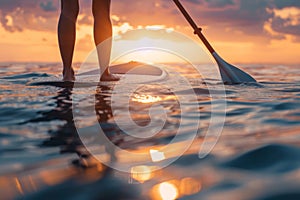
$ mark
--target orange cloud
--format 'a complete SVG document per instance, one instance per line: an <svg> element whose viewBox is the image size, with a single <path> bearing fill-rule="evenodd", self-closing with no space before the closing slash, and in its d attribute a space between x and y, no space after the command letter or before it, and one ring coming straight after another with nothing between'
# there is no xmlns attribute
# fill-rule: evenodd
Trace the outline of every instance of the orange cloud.
<svg viewBox="0 0 300 200"><path fill-rule="evenodd" d="M272 62L299 63L300 37L300 1L288 0L263 0L259 1L239 0L182 0L182 2L198 24L204 28L204 33L220 53L234 62ZM0 57L0 61L23 61L27 60L60 61L59 51L57 46L56 29L59 12L59 1L49 0L26 1L20 0L0 1L0 47L7 49ZM125 33L129 30L148 26L173 29L191 37L198 41L191 29L172 1L158 0L139 1L133 0L124 0L122 1L112 1L112 19L114 23L114 30L115 34ZM80 1L81 11L78 22L77 46L74 61L80 61L93 49L92 32L91 1ZM44 54L47 56L32 56Z"/></svg>

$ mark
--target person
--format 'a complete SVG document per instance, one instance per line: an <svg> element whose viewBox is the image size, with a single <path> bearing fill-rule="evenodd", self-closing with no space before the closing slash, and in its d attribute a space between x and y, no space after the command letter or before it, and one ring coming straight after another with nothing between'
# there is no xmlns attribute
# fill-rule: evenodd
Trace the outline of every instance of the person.
<svg viewBox="0 0 300 200"><path fill-rule="evenodd" d="M94 19L94 41L97 48L98 57L99 65L101 73L100 81L115 81L119 80L119 77L115 75L110 73L108 66L109 66L112 41L112 24L110 18L110 8L111 0L92 0L92 11ZM75 81L75 75L74 70L72 66L73 55L76 37L76 23L79 12L79 0L61 0L61 12L58 24L58 35L59 47L62 60L63 64L63 81Z"/></svg>

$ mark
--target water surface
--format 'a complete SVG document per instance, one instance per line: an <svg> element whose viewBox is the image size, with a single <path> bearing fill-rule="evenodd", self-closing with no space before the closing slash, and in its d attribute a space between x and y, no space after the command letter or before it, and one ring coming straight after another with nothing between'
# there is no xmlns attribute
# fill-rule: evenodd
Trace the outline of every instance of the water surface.
<svg viewBox="0 0 300 200"><path fill-rule="evenodd" d="M174 85L175 91L170 90L166 85L150 84L140 88L130 97L130 114L135 123L140 126L147 126L151 121L159 123L163 117L160 109L164 110L167 116L163 129L153 137L145 138L135 138L125 133L116 125L115 119L123 119L127 101L119 100L116 114L111 107L111 97L114 91L114 85L102 85L98 87L66 88L47 86L33 86L28 84L34 79L52 77L60 73L60 65L53 63L1 63L0 75L0 192L3 199L25 198L30 199L52 198L63 199L135 199L225 199L295 199L299 199L300 175L300 103L300 76L299 65L241 65L242 69L250 73L258 80L260 84L246 84L225 86L226 100L226 119L222 134L212 152L203 159L199 159L198 154L210 121L212 105L216 107L215 114L222 115L222 109L217 110L222 101L210 97L208 86L215 89L221 99L223 93L219 91L218 83L208 80L204 83L196 72L189 67L175 64L168 66L172 76L172 71L182 73L192 85L191 90ZM100 125L108 139L120 148L133 152L143 152L158 149L170 143L177 133L178 128L182 126L181 139L172 144L173 151L163 157L164 162L176 157L189 135L197 131L197 135L188 149L180 158L167 167L151 173L159 163L151 162L147 159L131 160L118 151L103 151L108 162L121 162L131 166L131 173L120 172L105 166L92 157L82 143L76 129L78 125L86 129L91 139L89 145L94 146L101 145L92 133L92 127L96 125ZM74 123L74 108L80 108L81 112L75 116L78 124ZM140 131L133 126L130 131L135 132ZM150 106L153 113L153 119L149 113ZM191 97L191 92L196 95L196 100ZM126 98L127 93L118 91ZM183 98L184 106L179 104ZM213 141L214 137L205 139ZM148 131L155 130L152 126Z"/></svg>

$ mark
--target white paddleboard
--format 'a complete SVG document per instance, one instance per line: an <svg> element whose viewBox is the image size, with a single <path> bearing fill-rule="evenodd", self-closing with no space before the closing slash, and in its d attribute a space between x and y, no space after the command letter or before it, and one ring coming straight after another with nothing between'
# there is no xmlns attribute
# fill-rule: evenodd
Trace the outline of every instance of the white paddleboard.
<svg viewBox="0 0 300 200"><path fill-rule="evenodd" d="M110 69L111 73L120 75L120 81L116 81L123 83L130 84L151 83L161 81L167 77L167 73L164 69L159 66L153 65L137 62L132 61L127 63L111 66L110 65ZM28 85L37 86L42 85L60 87L88 87L100 85L114 84L117 82L98 82L100 75L100 69L96 69L88 71L76 75L76 81L70 82L62 81L62 76L58 77L38 78L31 81Z"/></svg>

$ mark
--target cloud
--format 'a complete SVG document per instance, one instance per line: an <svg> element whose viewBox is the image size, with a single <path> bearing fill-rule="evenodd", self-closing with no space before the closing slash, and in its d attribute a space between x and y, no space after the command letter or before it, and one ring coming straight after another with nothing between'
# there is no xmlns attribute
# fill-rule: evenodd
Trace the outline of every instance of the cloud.
<svg viewBox="0 0 300 200"><path fill-rule="evenodd" d="M210 7L223 7L230 6L234 5L234 1L232 0L205 0Z"/></svg>
<svg viewBox="0 0 300 200"><path fill-rule="evenodd" d="M93 22L92 16L85 14L83 14L79 16L78 20L78 24L81 25L91 25Z"/></svg>
<svg viewBox="0 0 300 200"><path fill-rule="evenodd" d="M50 1L38 0L32 1L14 0L6 1L0 0L0 12L1 24L6 30L11 32L18 31L22 31L26 29L35 30L48 31L55 30L56 25L57 21L57 12L52 12L58 9L58 1Z"/></svg>
<svg viewBox="0 0 300 200"><path fill-rule="evenodd" d="M277 8L281 9L289 7L296 7L300 8L300 1L298 0L274 0L274 4L276 7Z"/></svg>
<svg viewBox="0 0 300 200"><path fill-rule="evenodd" d="M292 18L284 19L280 17L277 17L272 20L272 27L276 32L281 33L293 35L300 36L300 23L294 24L292 23L293 19Z"/></svg>
<svg viewBox="0 0 300 200"><path fill-rule="evenodd" d="M298 10L298 15L291 18L281 18L277 16L275 12L279 9L296 8L300 6L300 1L296 0L287 0L285 1L279 0L222 0L218 1L212 0L188 0L189 4L187 3L185 7L189 10L191 14L200 25L208 27L212 31L223 31L225 36L227 31L233 34L237 31L243 33L244 35L251 36L263 37L267 40L276 39L284 39L286 34L292 35L295 37L299 37L299 23L290 23L296 21L300 22L300 10ZM271 29L279 34L270 34L270 32L265 29L265 24L271 22ZM229 38L231 34L227 34Z"/></svg>
<svg viewBox="0 0 300 200"><path fill-rule="evenodd" d="M187 1L197 6L198 5L203 5L210 8L223 8L229 6L233 6L235 4L234 0L189 0Z"/></svg>
<svg viewBox="0 0 300 200"><path fill-rule="evenodd" d="M91 51L94 47L93 39L91 35L90 34L86 34L84 37L79 39L76 45L76 50L83 51Z"/></svg>
<svg viewBox="0 0 300 200"><path fill-rule="evenodd" d="M272 29L282 35L287 34L299 37L299 24L294 23L296 16L291 19L276 15L275 11L291 7L300 8L300 0L185 0L181 1L198 24L208 27L211 32L228 31L238 31L243 34L251 36L264 37L268 39L275 37L265 29L265 24L270 22ZM8 31L20 31L27 29L55 32L59 13L59 0L36 0L32 1L16 0L0 0L0 24ZM168 27L173 27L178 26L183 27L188 25L172 1L160 0L150 0L144 1L126 0L120 1L112 1L112 14L118 17L118 21L114 20L115 25L121 25L127 22L136 27L142 24L142 26L159 24ZM91 7L91 0L80 0L81 10L81 18L79 18L79 25L83 25L92 24ZM282 38L277 35L275 38Z"/></svg>
<svg viewBox="0 0 300 200"><path fill-rule="evenodd" d="M181 35L179 35L175 33L171 34L174 31L171 29L165 29L165 27L155 26L150 26L139 29L138 29L134 31L123 32L125 33L120 32L118 38L116 39L129 40L145 39L150 39L153 41L158 40L173 41L182 42L186 42L186 38Z"/></svg>
<svg viewBox="0 0 300 200"><path fill-rule="evenodd" d="M47 12L56 11L57 9L54 5L52 1L47 1L49 2L42 2L41 1L40 6L43 10Z"/></svg>

